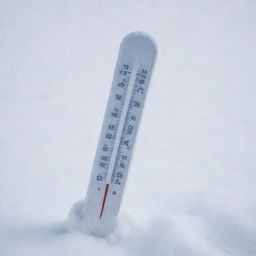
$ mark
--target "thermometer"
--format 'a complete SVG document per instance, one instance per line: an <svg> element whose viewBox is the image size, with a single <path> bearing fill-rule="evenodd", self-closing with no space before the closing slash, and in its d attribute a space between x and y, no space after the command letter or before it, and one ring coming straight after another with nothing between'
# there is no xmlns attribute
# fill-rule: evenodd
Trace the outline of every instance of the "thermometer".
<svg viewBox="0 0 256 256"><path fill-rule="evenodd" d="M112 224L118 213L126 182L134 143L150 79L156 56L156 46L150 37L144 33L134 32L126 36L121 43L110 94L99 140L85 201L82 212L83 219L87 222L92 232L98 232L94 230L101 230Z"/></svg>

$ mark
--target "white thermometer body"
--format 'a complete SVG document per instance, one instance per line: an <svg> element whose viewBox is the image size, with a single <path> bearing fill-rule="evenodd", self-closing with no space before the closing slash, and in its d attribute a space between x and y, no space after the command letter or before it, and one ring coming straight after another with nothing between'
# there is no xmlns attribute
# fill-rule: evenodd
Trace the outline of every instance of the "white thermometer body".
<svg viewBox="0 0 256 256"><path fill-rule="evenodd" d="M95 158L91 175L83 212L83 218L87 218L93 222L105 223L112 222L117 215L119 210L124 189L126 183L129 165L131 159L132 151L148 87L149 82L156 56L156 48L150 37L142 33L132 33L125 37L121 44L109 98Z"/></svg>

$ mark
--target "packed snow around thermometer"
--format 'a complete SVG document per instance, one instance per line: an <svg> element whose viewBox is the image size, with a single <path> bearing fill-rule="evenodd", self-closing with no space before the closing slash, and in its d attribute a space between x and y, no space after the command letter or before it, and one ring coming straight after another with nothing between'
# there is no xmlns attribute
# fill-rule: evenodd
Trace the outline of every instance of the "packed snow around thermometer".
<svg viewBox="0 0 256 256"><path fill-rule="evenodd" d="M105 115L95 158L85 201L78 206L74 210L78 216L84 231L97 235L103 236L112 230L119 210L126 182L134 143L150 79L156 55L156 48L151 38L143 33L131 33L125 37L121 44L110 94Z"/></svg>

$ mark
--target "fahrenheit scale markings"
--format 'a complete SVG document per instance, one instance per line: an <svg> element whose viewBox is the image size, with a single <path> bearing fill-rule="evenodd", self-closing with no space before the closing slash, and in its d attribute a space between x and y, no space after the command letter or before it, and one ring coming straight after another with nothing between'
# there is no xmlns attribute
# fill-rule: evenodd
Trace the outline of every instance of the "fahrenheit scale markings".
<svg viewBox="0 0 256 256"><path fill-rule="evenodd" d="M105 222L110 222L117 216L121 201L126 181L134 142L148 86L156 55L156 48L150 37L142 33L130 33L123 41L120 47L119 55L105 115L90 180L84 207L83 212L84 217L96 220L100 223Z"/></svg>

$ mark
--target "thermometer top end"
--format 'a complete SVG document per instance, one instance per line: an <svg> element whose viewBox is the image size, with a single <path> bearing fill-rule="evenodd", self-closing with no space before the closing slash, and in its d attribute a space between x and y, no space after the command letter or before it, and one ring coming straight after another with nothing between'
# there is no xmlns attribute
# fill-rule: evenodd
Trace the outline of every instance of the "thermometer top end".
<svg viewBox="0 0 256 256"><path fill-rule="evenodd" d="M147 63L155 60L157 53L157 49L155 40L149 35L143 32L132 32L127 35L122 41L120 47L120 49L129 51L130 55L133 55L134 59L139 59L143 62Z"/></svg>

